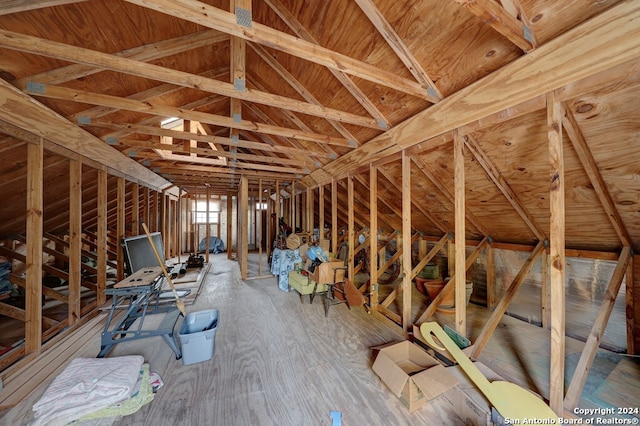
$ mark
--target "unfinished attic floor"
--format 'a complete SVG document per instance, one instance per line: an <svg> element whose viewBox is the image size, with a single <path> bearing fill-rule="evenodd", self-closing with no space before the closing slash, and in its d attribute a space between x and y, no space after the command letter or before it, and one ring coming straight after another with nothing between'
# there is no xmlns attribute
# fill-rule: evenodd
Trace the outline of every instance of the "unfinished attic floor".
<svg viewBox="0 0 640 426"><path fill-rule="evenodd" d="M463 424L446 400L439 398L412 413L393 395L372 370L373 356L371 347L384 343L402 340L400 329L366 313L362 308L347 309L345 305L332 306L326 319L320 297L311 305L306 297L303 304L295 292L286 293L279 290L274 277L240 280L237 263L220 254L210 257L211 266L201 293L193 304L187 306L187 313L216 308L220 313L213 358L205 362L184 366L160 337L116 345L108 357L137 354L143 355L151 370L160 374L164 383L152 402L134 414L123 418L115 425L315 425L331 425L330 411L340 411L343 425L422 425L427 424L458 425ZM547 361L544 332L539 328L512 318L505 318L479 359L500 374L544 393L544 366ZM639 378L613 369L596 384L588 383L589 393L608 398L612 407L637 402ZM50 377L34 392L18 406L0 413L0 424L28 424L32 417L31 408L54 377ZM469 324L477 335L483 315L481 308L471 308ZM258 276L257 256L250 255L250 276ZM86 351L97 355L100 344L97 334ZM579 407L603 406L584 397ZM637 363L626 371L637 372ZM262 274L269 269L263 265Z"/></svg>

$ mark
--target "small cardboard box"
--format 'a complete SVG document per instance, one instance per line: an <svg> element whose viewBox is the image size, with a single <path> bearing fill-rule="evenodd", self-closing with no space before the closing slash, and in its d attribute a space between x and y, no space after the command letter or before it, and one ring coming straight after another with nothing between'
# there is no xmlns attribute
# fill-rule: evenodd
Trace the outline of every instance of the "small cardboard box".
<svg viewBox="0 0 640 426"><path fill-rule="evenodd" d="M373 348L379 350L372 368L393 393L407 406L410 412L426 405L429 401L455 386L458 381L445 367L418 346L408 341L404 341Z"/></svg>

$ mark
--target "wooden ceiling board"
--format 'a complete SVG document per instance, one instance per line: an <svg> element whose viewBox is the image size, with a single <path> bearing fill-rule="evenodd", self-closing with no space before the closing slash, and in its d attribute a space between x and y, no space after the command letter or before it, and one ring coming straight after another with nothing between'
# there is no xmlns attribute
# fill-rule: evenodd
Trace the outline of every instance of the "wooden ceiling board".
<svg viewBox="0 0 640 426"><path fill-rule="evenodd" d="M619 3L624 0L575 0L567 1L545 0L520 0L520 4L528 19L532 31L539 44L547 42L570 29L591 18Z"/></svg>
<svg viewBox="0 0 640 426"><path fill-rule="evenodd" d="M399 2L377 2L378 6L441 92L446 96L477 80L520 56L522 52L514 45L476 17L452 1L446 2L435 0L417 2L406 0Z"/></svg>
<svg viewBox="0 0 640 426"><path fill-rule="evenodd" d="M316 40L319 45L386 70L396 73L401 77L410 78L411 74L406 69L402 70L402 63L354 1L348 0L335 0L310 3L302 1L290 0L281 0L281 4L296 17L302 25Z"/></svg>
<svg viewBox="0 0 640 426"><path fill-rule="evenodd" d="M637 245L640 240L640 224L637 219L640 208L637 195L640 190L640 167L634 157L640 148L640 135L639 114L636 106L640 88L638 76L634 76L628 85L621 85L620 89L612 92L600 91L585 95L567 103L577 121L616 207L624 222L633 242Z"/></svg>
<svg viewBox="0 0 640 426"><path fill-rule="evenodd" d="M468 149L465 149L465 202L466 210L474 215L484 226L496 241L502 241L527 244L533 243L538 240L505 196L490 178L486 174L484 170L472 156Z"/></svg>
<svg viewBox="0 0 640 426"><path fill-rule="evenodd" d="M330 182L332 176L356 175L355 207L359 226L364 226L369 219L367 162L394 155L393 160L379 167L379 221L388 231L401 229L402 206L400 149L451 131L451 123L466 123L485 120L476 110L496 112L499 105L508 108L525 100L517 90L504 95L494 83L500 74L506 83L514 83L502 73L490 74L515 61L516 79L524 88L538 80L531 66L521 66L541 57L541 69L556 70L548 65L553 51L562 51L563 46L539 50L579 25L571 34L593 34L586 20L617 6L612 15L633 15L633 4L615 0L520 0L521 20L530 27L538 47L527 53L493 27L496 23L476 17L468 6L453 1L371 0L401 41L445 98L442 106L406 93L385 82L347 68L350 78L362 93L353 95L330 70L309 60L316 52L307 44L308 56L296 57L270 47L259 47L287 71L281 76L248 45L246 52L246 75L248 88L306 103L315 101L305 98L286 81L290 78L325 108L366 117L373 121L381 117L390 122L392 132L353 124L334 124L322 117L287 111L249 99L241 101L244 120L333 137L330 143L287 138L244 129L240 133L242 140L259 141L268 146L238 149L239 155L251 154L254 170L238 168L252 176L292 176L269 170L274 158L286 168L300 155L266 147L294 147L319 154L298 161L313 174L299 176L306 185ZM0 28L111 54L146 45L149 53L163 40L167 57L156 51L149 63L164 67L169 82L172 70L215 76L220 82L229 83L230 56L229 35L208 44L204 39L176 53L180 38L211 30L212 37L219 32L170 15L179 13L170 2L162 2L165 14L125 1L94 0L0 16ZM637 85L629 75L617 88L600 84L601 89L568 102L633 242L640 241L637 198L640 182L636 159L638 150ZM297 0L267 0L252 3L252 21L303 39L314 38L320 46L394 74L400 82L416 79L358 5L350 0L308 2ZM541 109L495 125L475 124L471 134L530 216L546 234L549 229L547 112ZM76 90L121 97L133 97L150 105L192 109L226 117L230 115L230 98L191 88L169 89L168 85L146 77L107 71L71 76L55 85ZM428 235L439 235L454 227L452 143L413 155L425 164L411 163L412 226ZM466 168L467 237L478 239L489 233L497 241L533 243L536 236L467 150ZM565 138L567 246L615 250L621 244L571 143ZM96 136L118 135L117 149L154 172L192 184L207 181L231 185L231 175L190 163L160 160L147 144L134 141L153 141L159 138L94 126L85 129ZM109 110L106 105L95 109L91 103L31 96L74 123L83 114L105 123L157 125L161 117L146 114L143 107L125 104L131 110ZM0 77L11 82L66 65L64 61L0 48ZM68 216L59 195L68 193L68 165L62 166L57 156L47 152L47 178L53 180L45 211L49 226L64 227ZM0 172L19 183L26 178L16 170L24 166L24 144L13 147L6 139L0 140ZM616 58L624 56L606 40L628 40L617 33L583 45L592 54L598 45ZM20 114L6 109L8 122L28 126L25 121L34 117L32 109ZM339 223L346 223L346 181L339 184ZM95 197L94 170L87 166L83 196ZM580 49L574 49L555 62L562 68L557 78L570 82L564 62ZM73 144L87 134L68 129L69 123L59 122ZM47 128L35 123L31 133L50 131L61 144L59 132L47 121ZM230 128L208 124L208 132L227 138ZM469 109L451 106L461 94L468 93ZM229 2L211 0L205 3L229 12ZM493 109L472 102L478 92ZM25 194L15 193L10 198L23 206ZM351 137L357 140L359 148L343 146ZM420 168L426 166L438 181L434 183ZM121 169L138 170L123 159ZM110 178L110 198L115 192L115 181ZM280 17L273 8L280 8L290 16ZM360 101L354 96L366 96L370 104ZM545 95L527 88L532 97ZM628 27L628 23L619 21L615 28ZM481 88L463 91L473 84ZM54 120L48 112L43 120ZM140 179L152 179L142 172ZM423 113L435 106L432 114Z"/></svg>
<svg viewBox="0 0 640 426"><path fill-rule="evenodd" d="M550 169L548 147L546 117L546 111L538 110L471 134L486 154L518 198L519 201L543 233L548 236L549 222L549 177Z"/></svg>

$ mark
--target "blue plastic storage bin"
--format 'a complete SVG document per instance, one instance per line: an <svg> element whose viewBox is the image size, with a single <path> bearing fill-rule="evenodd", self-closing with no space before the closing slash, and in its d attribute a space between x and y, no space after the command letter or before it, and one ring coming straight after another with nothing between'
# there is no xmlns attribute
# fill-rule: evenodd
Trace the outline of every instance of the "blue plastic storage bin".
<svg viewBox="0 0 640 426"><path fill-rule="evenodd" d="M210 310L200 311L187 314L181 325L178 335L181 345L182 359L183 365L188 365L209 360L213 357L215 337L218 324L218 318L219 314L217 309Z"/></svg>

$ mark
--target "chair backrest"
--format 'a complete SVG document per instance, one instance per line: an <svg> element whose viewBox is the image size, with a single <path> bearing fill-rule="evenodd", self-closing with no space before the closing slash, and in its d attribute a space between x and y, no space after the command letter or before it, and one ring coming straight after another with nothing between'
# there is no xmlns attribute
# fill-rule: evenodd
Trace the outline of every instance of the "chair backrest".
<svg viewBox="0 0 640 426"><path fill-rule="evenodd" d="M350 306L363 306L365 301L364 297L351 281L348 278L344 278L344 288L345 296Z"/></svg>

